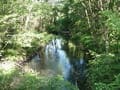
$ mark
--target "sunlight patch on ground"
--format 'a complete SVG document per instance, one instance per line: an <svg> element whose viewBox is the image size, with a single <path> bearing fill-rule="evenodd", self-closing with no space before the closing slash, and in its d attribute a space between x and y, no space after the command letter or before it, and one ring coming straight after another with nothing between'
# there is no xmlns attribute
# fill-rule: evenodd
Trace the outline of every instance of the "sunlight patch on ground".
<svg viewBox="0 0 120 90"><path fill-rule="evenodd" d="M26 73L37 74L35 75L46 76L51 77L55 75L55 72L53 70L49 69L42 69L44 70L40 69L39 70L38 72L35 68L28 66L30 65L25 65L23 69L24 72Z"/></svg>
<svg viewBox="0 0 120 90"><path fill-rule="evenodd" d="M11 61L5 61L0 63L0 68L3 72L4 74L8 74L12 72L14 69L15 71L15 62Z"/></svg>

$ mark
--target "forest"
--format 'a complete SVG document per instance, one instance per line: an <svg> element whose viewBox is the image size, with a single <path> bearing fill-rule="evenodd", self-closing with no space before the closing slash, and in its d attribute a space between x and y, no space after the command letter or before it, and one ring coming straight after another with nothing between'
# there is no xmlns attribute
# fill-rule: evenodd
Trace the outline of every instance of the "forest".
<svg viewBox="0 0 120 90"><path fill-rule="evenodd" d="M0 0L0 90L120 90L120 0Z"/></svg>

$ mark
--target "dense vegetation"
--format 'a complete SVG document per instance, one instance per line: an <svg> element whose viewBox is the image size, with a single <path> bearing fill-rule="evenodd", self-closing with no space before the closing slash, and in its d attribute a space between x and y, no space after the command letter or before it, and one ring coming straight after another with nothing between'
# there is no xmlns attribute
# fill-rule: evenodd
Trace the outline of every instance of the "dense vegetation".
<svg viewBox="0 0 120 90"><path fill-rule="evenodd" d="M120 71L120 56L120 25L119 27L120 21L119 23L120 17L120 1L118 0L65 0L63 5L54 8L54 14L52 15L56 14L55 20L53 24L48 28L49 32L59 34L67 40L71 41L75 44L77 49L79 50L83 49L82 50L87 54L84 58L89 60L88 67L89 65L88 74L88 79L89 87L93 90L119 90L120 88ZM87 57L88 57L87 52L91 55L88 59Z"/></svg>
<svg viewBox="0 0 120 90"><path fill-rule="evenodd" d="M50 0L44 0L41 2L38 0L0 0L0 59L1 63L7 61L15 62L18 61L24 61L25 59L39 48L43 48L52 38L56 36L60 36L66 40L66 45L69 47L67 51L72 52L73 48L75 53L71 53L79 57L81 55L80 50L84 52L83 58L87 61L87 85L89 89L94 90L120 90L120 0L60 0L60 2L53 5L48 2ZM10 71L6 71L0 67L0 90L8 90L9 87L13 90L12 86L12 82L14 81L13 77L19 77L21 81L20 85L16 85L16 90L39 90L37 89L44 90L62 90L65 86L70 90L76 90L76 87L70 85L70 83L66 82L60 77L51 78L47 79L44 77L36 75L32 75L31 73L26 73L22 75L19 69L15 67L15 70ZM39 50L42 52L42 49Z"/></svg>

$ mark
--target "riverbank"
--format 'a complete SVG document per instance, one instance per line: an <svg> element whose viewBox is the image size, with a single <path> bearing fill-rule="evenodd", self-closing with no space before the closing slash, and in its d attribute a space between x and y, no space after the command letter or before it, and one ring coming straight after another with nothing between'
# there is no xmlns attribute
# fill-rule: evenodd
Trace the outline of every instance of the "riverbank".
<svg viewBox="0 0 120 90"><path fill-rule="evenodd" d="M0 85L0 90L39 90L37 89L42 90L62 90L62 88L66 87L70 88L66 90L76 90L78 89L69 83L65 81L64 80L61 76L56 76L54 77L50 76L50 73L49 71L44 72L44 75L41 75L38 73L29 68L24 66L20 66L19 63L18 63L14 61L2 61L4 62L0 62L0 82L1 80ZM45 73L48 72L49 72L49 73ZM46 74L46 77L45 75Z"/></svg>

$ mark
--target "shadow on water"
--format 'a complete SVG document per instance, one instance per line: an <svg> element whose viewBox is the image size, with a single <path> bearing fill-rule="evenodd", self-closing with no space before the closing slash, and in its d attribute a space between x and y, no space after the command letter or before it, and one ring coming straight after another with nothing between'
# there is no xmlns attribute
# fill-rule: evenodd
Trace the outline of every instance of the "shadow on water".
<svg viewBox="0 0 120 90"><path fill-rule="evenodd" d="M42 70L49 70L55 75L61 75L63 76L65 80L70 81L70 82L78 87L79 87L80 90L86 90L85 87L85 82L86 76L85 78L86 74L85 71L86 65L85 60L82 59L84 58L79 57L79 59L77 58L72 58L68 57L66 51L61 48L63 47L62 44L63 44L62 39L54 39L47 45L46 45L45 49L44 56L42 56L36 55L36 56L32 58L31 62L29 62L29 66L38 72Z"/></svg>

